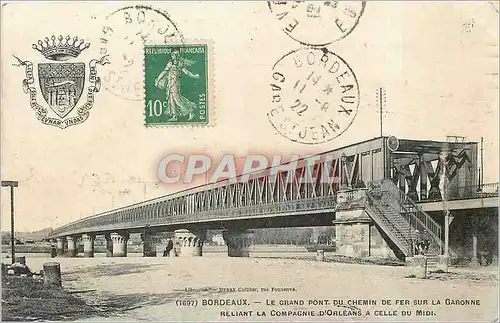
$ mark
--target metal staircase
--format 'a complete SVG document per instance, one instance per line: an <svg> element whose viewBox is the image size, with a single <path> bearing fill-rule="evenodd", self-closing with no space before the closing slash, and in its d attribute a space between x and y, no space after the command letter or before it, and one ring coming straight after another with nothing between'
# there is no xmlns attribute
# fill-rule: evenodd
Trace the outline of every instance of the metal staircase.
<svg viewBox="0 0 500 323"><path fill-rule="evenodd" d="M368 214L388 237L392 248L400 259L414 255L414 246L417 236L417 230L421 233L426 232L431 244L427 253L428 261L428 268L434 268L437 262L437 256L442 253L443 243L441 239L441 226L436 222L416 204L390 180L383 180L376 182L370 183L367 193L367 205L365 209Z"/></svg>

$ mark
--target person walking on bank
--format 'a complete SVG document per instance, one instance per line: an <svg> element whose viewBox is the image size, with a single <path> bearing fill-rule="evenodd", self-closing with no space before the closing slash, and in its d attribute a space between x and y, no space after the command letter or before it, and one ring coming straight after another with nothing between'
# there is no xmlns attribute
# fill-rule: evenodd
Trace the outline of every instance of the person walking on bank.
<svg viewBox="0 0 500 323"><path fill-rule="evenodd" d="M57 255L57 250L55 246L53 245L51 245L51 258L55 258Z"/></svg>
<svg viewBox="0 0 500 323"><path fill-rule="evenodd" d="M421 255L421 244L420 233L417 229L414 233L414 237L413 235L412 240L414 251L414 255Z"/></svg>
<svg viewBox="0 0 500 323"><path fill-rule="evenodd" d="M430 245L430 240L428 232L425 230L423 231L422 244L423 253L424 255L428 254L429 249Z"/></svg>
<svg viewBox="0 0 500 323"><path fill-rule="evenodd" d="M162 256L166 257L169 257L170 253L170 252L173 248L173 241L169 238L168 237L167 244L167 245L164 251L164 255Z"/></svg>

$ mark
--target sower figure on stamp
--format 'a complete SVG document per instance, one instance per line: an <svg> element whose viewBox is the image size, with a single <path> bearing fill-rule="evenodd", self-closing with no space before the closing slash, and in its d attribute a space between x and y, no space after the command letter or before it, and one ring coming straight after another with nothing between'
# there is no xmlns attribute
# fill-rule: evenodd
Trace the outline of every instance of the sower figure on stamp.
<svg viewBox="0 0 500 323"><path fill-rule="evenodd" d="M193 119L193 112L196 108L196 104L190 101L181 94L181 72L192 78L199 78L199 74L194 74L185 68L188 67L196 62L180 57L178 50L171 53L171 61L168 62L165 68L155 80L155 87L162 89L166 89L166 97L167 107L165 114L172 117L167 121L176 121L178 117L184 117L188 116L188 121Z"/></svg>

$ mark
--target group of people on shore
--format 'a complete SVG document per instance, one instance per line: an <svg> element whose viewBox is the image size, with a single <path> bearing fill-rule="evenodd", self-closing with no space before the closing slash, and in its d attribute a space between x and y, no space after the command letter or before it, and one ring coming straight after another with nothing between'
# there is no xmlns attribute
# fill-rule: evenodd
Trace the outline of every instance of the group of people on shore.
<svg viewBox="0 0 500 323"><path fill-rule="evenodd" d="M413 240L414 255L427 255L430 247L430 240L428 234L425 230L421 233L418 230L415 232L416 236Z"/></svg>

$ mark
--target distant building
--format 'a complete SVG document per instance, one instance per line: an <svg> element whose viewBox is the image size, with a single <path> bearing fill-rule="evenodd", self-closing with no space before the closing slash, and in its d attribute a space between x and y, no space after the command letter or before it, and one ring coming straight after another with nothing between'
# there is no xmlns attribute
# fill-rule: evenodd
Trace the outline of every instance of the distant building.
<svg viewBox="0 0 500 323"><path fill-rule="evenodd" d="M220 234L216 234L212 236L212 243L216 245L225 245L225 244L222 234L218 233Z"/></svg>
<svg viewBox="0 0 500 323"><path fill-rule="evenodd" d="M106 242L105 237L104 235L99 235L95 237L94 244L96 246L106 246Z"/></svg>

